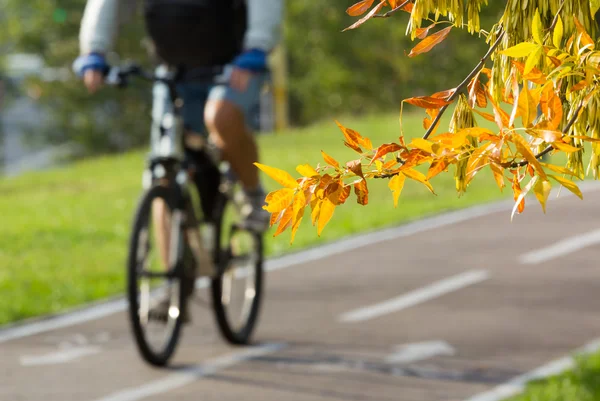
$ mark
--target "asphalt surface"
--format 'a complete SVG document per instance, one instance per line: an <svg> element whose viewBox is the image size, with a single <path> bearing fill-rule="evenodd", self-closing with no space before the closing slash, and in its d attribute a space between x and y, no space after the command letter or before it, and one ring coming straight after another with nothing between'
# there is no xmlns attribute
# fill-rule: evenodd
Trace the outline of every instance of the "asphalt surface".
<svg viewBox="0 0 600 401"><path fill-rule="evenodd" d="M572 195L550 200L546 217L530 199L527 212L511 222L508 209L444 224L434 223L427 229L360 247L356 243L343 253L327 256L327 249L318 252L318 258L268 273L261 317L252 347L231 347L220 338L210 311L201 300L208 300L205 289L194 304L193 323L185 328L180 346L169 368L158 369L147 366L137 354L125 313L119 312L86 322L0 342L0 401L21 401L228 400L364 400L368 401L427 400L467 400L564 355L600 336L598 243L600 239L598 209L600 190L586 193L583 202Z"/></svg>

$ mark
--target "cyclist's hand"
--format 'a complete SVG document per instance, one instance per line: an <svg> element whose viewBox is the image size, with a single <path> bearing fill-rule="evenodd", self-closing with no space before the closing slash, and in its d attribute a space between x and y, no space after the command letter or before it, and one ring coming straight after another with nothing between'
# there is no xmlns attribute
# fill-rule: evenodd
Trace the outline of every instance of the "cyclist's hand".
<svg viewBox="0 0 600 401"><path fill-rule="evenodd" d="M73 68L74 72L79 76L83 78L85 85L90 93L96 92L102 85L104 81L104 75L108 72L109 68L108 64L107 64L103 55L96 53L91 53L89 54L80 56L74 61Z"/></svg>
<svg viewBox="0 0 600 401"><path fill-rule="evenodd" d="M94 93L99 90L102 86L104 82L104 75L101 71L89 69L84 73L84 83L90 93Z"/></svg>
<svg viewBox="0 0 600 401"><path fill-rule="evenodd" d="M267 70L268 66L267 54L265 51L258 49L252 49L241 54L233 60L233 69L231 76L230 84L232 88L238 91L243 92L247 89L248 83L253 74L259 72Z"/></svg>

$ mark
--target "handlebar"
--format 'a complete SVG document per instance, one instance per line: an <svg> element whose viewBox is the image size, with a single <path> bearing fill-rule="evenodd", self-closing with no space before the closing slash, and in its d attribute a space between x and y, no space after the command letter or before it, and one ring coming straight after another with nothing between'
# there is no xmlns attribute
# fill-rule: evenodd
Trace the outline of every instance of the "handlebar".
<svg viewBox="0 0 600 401"><path fill-rule="evenodd" d="M188 69L178 68L171 72L164 77L160 77L155 74L144 69L139 65L135 63L131 63L123 66L110 67L105 75L105 81L107 84L123 88L128 85L128 78L132 76L136 76L150 82L161 82L166 84L172 86L178 83L190 81L225 84L227 83L227 79L221 75L226 71L223 67L208 67Z"/></svg>

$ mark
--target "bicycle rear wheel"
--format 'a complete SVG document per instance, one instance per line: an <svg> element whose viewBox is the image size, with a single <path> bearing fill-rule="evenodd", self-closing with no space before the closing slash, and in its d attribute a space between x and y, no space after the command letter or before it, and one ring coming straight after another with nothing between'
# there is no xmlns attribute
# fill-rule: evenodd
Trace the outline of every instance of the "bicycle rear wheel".
<svg viewBox="0 0 600 401"><path fill-rule="evenodd" d="M176 204L177 194L173 188L155 186L143 194L137 209L129 244L127 284L130 324L138 350L145 361L152 365L163 366L167 364L177 346L186 309L185 268L184 262L186 250L181 221L183 214ZM158 218L159 208L163 211L162 218Z"/></svg>
<svg viewBox="0 0 600 401"><path fill-rule="evenodd" d="M214 313L220 332L227 341L233 344L240 345L249 344L258 319L263 289L263 242L261 234L246 230L239 226L240 217L236 205L223 197L219 206L215 234L216 257L220 273L212 282L211 289Z"/></svg>

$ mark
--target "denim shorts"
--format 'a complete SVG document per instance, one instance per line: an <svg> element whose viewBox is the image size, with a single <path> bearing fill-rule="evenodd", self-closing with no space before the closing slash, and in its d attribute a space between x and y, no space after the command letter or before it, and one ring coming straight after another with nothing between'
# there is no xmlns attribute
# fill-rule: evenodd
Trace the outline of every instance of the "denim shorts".
<svg viewBox="0 0 600 401"><path fill-rule="evenodd" d="M193 132L206 135L206 129L204 119L204 108L208 100L228 100L239 108L243 114L248 128L252 130L256 128L253 122L258 112L260 103L260 94L267 77L267 73L257 73L252 76L245 92L239 92L225 84L210 84L198 82L188 82L178 85L177 89L184 102L184 106L182 111L185 126ZM154 120L158 121L165 112L171 109L171 103L167 88L164 84L156 83L153 89L153 106L152 115ZM223 76L227 82L231 71L231 67L226 67ZM159 67L156 72L158 76L165 75L164 67Z"/></svg>

